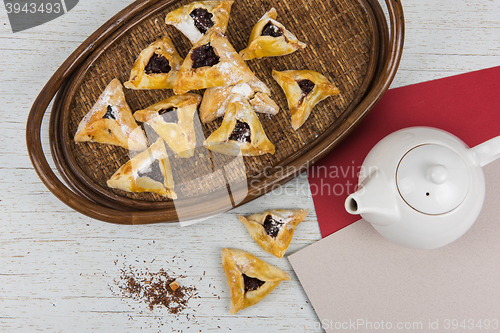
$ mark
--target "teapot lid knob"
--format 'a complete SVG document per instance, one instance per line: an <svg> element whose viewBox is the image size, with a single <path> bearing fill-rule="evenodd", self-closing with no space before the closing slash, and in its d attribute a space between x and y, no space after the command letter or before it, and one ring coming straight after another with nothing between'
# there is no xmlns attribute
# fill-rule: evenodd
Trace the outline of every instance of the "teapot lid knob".
<svg viewBox="0 0 500 333"><path fill-rule="evenodd" d="M396 173L396 183L400 194L405 202L414 209L422 213L433 215L444 214L451 211L459 206L465 199L469 190L470 180L469 170L466 163L456 152L449 148L438 144L423 144L412 149L405 154L399 163Z"/></svg>
<svg viewBox="0 0 500 333"><path fill-rule="evenodd" d="M445 183L448 178L449 173L447 168L444 165L438 164L429 168L427 172L427 179L428 179L435 184L441 184Z"/></svg>

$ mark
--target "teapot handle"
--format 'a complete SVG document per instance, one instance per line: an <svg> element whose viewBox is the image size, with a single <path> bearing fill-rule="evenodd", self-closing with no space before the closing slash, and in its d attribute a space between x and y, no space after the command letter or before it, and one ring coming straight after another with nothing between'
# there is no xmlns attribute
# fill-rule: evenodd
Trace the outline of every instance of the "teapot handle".
<svg viewBox="0 0 500 333"><path fill-rule="evenodd" d="M470 149L476 162L482 167L499 158L500 158L500 136L496 137L476 146Z"/></svg>

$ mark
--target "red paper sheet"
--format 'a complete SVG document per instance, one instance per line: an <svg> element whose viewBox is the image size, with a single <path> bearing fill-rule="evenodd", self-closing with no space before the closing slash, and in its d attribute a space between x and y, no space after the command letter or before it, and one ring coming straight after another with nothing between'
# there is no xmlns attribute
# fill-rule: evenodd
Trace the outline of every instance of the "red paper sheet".
<svg viewBox="0 0 500 333"><path fill-rule="evenodd" d="M468 145L472 147L496 136L500 135L500 66L483 70L389 90L377 105L353 132L344 141L319 163L309 170L308 176L322 237L327 236L358 220L359 216L350 215L345 211L344 202L348 195L354 191L354 187L357 182L357 173L364 159L374 145L394 131L411 126L427 126L439 128L458 136Z"/></svg>

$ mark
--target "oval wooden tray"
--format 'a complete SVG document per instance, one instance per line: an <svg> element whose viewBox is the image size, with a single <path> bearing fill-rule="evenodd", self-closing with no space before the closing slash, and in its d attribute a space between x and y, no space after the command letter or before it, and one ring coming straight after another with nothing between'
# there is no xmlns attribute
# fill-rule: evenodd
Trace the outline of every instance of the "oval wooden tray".
<svg viewBox="0 0 500 333"><path fill-rule="evenodd" d="M356 105L373 79L378 51L378 31L375 18L370 6L365 3L346 3L330 8L327 24L320 25L315 18L322 17L325 10L319 1L310 4L311 10L306 14L312 20L300 30L301 26L296 24L294 13L291 9L298 6L300 0L291 0L275 4L279 13L288 13L281 21L287 26L293 26L299 39L308 42L308 51L284 57L270 58L248 62L252 70L276 92L280 92L280 88L271 78L271 71L298 68L314 69L335 78L343 94L318 106L307 122L297 131L292 130L283 93L273 97L284 111L273 117L260 117L265 131L272 134L277 154L245 159L246 177L253 180L268 166L275 166L289 158L292 152L305 152L307 148L315 145L317 136L325 131L341 114L350 112L349 107ZM67 168L61 168L72 184L86 184L77 188L91 197L99 196L99 202L105 205L118 204L122 207L131 207L141 209L165 209L165 198L149 193L129 193L108 188L105 183L117 169L130 158L127 150L100 144L78 144L72 140L80 121L91 107L109 81L117 76L122 82L127 80L136 55L150 43L164 35L169 35L176 43L181 54L187 54L191 45L179 32L163 23L164 16L171 6L163 4L119 30L93 53L73 76L61 101L54 108L62 111L54 127L54 132L61 134L55 154L61 154L60 160L67 162ZM255 5L234 3L227 35L237 50L244 48L253 23L260 18L256 15L252 20L248 19L248 12L257 12L268 9ZM208 152L200 146L192 159L174 159L174 169L191 171L177 174L175 178L182 180L181 184L193 181L199 173L191 172L204 166ZM133 111L141 109L172 94L171 91L126 91L127 100ZM226 181L220 179L201 192L198 185L176 187L176 192L183 198L211 195L214 190L226 190ZM221 124L221 119L205 126L199 139L200 143ZM357 17L359 21L356 32L352 31L351 23ZM333 67L331 52L338 54ZM183 5L185 0L174 6ZM311 28L313 33L307 34ZM332 50L331 44L336 45Z"/></svg>
<svg viewBox="0 0 500 333"><path fill-rule="evenodd" d="M247 63L272 90L272 97L281 108L280 114L272 117L260 116L264 129L276 147L276 154L244 158L244 167L249 186L239 190L231 187L233 202L227 205L227 186L225 182L215 182L207 186L193 185L191 172L176 174L176 190L180 189L180 200L173 202L152 194L135 194L109 189L105 182L129 157L125 149L92 143L76 145L72 139L79 121L91 107L108 82L117 77L123 82L127 80L132 65L138 53L150 43L164 35L170 36L183 57L189 51L190 43L177 31L163 23L166 13L190 1L149 1L135 2L111 19L78 48L54 75L44 88L35 102L28 118L27 131L28 150L34 166L41 179L56 196L71 207L84 214L108 222L133 224L176 221L206 217L228 210L235 204L242 204L270 191L297 175L336 146L373 107L387 89L395 74L402 51L404 24L402 8L398 1L386 0L391 22L390 39L387 23L378 1L372 0L330 1L327 9L321 0L304 3L300 0L276 1L272 6L278 10L278 19L308 45L306 49L285 57L262 59ZM297 132L291 129L286 101L280 88L271 78L271 70L302 69L308 68L323 73L339 87L341 95L326 100L317 106L306 123ZM253 25L271 6L267 3L239 0L233 4L227 35L236 50L243 49ZM57 90L59 91L52 109L49 132L52 152L57 168L71 190L62 184L49 167L42 149L39 136L43 114ZM138 110L171 95L171 91L126 91L126 99L133 110ZM195 157L174 162L174 170L194 170L204 152L196 152ZM220 125L220 120L203 126L203 136L207 136ZM185 207L181 216L176 213L181 206ZM223 179L228 180L232 175L224 174ZM299 20L306 15L310 20Z"/></svg>

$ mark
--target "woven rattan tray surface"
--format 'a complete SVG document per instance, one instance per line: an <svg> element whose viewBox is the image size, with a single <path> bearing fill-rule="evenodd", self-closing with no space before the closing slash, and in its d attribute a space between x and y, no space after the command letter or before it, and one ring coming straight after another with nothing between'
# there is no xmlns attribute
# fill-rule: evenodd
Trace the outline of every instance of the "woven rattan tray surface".
<svg viewBox="0 0 500 333"><path fill-rule="evenodd" d="M331 1L327 9L323 1L286 0L273 3L278 12L280 21L295 32L300 40L309 44L306 49L288 56L268 58L247 62L250 67L272 90L274 99L283 111L274 117L260 116L261 123L276 148L276 154L244 158L248 179L261 174L266 166L274 166L312 142L337 120L359 94L361 86L370 82L374 73L377 45L374 40L378 33L374 31L375 21L369 6L361 2ZM132 66L139 52L152 42L165 35L171 36L182 57L190 50L190 43L174 28L163 23L167 12L189 2L185 0L172 5L159 8L145 17L100 53L90 58L75 76L62 106L65 111L61 120L62 148L74 174L91 185L94 190L124 204L134 205L134 200L119 200L123 197L143 201L165 201L169 199L151 193L130 193L108 188L106 182L120 166L130 159L128 150L98 143L76 143L72 140L80 121L95 102L106 85L116 76L123 82L127 80ZM279 70L294 69L312 69L330 77L343 93L318 105L307 121L297 132L290 127L290 117L285 97L277 83L270 77L273 69ZM192 159L171 158L176 181L176 191L180 199L201 196L226 187L225 180L215 176L209 184L191 183L195 178L213 171L207 162L208 152L200 146ZM227 34L230 41L237 51L245 48L253 25L272 5L253 1L238 1L233 4ZM140 91L126 90L126 98L132 110L142 109L171 95L172 91ZM206 124L198 137L198 143L220 126L222 119ZM309 18L301 21L301 16Z"/></svg>
<svg viewBox="0 0 500 333"><path fill-rule="evenodd" d="M272 90L272 97L282 109L277 116L259 115L265 131L277 149L275 154L244 158L244 164L235 164L233 168L242 168L253 185L246 190L243 203L269 191L296 175L336 145L373 106L387 88L395 73L402 46L402 10L398 2L387 1L391 19L392 39L388 39L387 24L378 2L370 0L330 1L313 0L253 1L238 0L233 5L227 32L228 38L237 51L245 48L252 27L262 15L272 7L276 8L279 21L295 33L298 38L308 44L307 48L284 57L257 59L246 63ZM53 154L57 167L71 189L71 193L48 172L44 172L46 165L37 148L37 138L27 133L28 145L33 163L42 180L60 199L84 214L110 222L127 223L145 223L178 220L172 201L154 194L144 193L136 194L111 189L106 186L106 180L131 157L126 149L94 143L76 143L72 140L79 122L92 106L108 83L115 77L123 82L127 80L133 63L142 49L164 35L170 36L182 57L190 50L190 43L180 32L164 23L164 17L170 11L190 1L161 1L137 2L118 14L93 35L95 42L89 42L72 56L73 63L65 69L63 80L59 77L57 88L59 92L54 104L49 132ZM198 177L214 172L209 157L210 153L200 143L222 123L220 119L203 126L197 138L200 145L191 159L171 158L177 193L186 205L193 203L190 218L204 217L229 209L223 205L206 204L205 197L214 202L227 191L227 179L241 177L241 173L228 173L197 184ZM289 113L284 93L270 75L272 70L309 69L321 72L339 87L340 95L326 100L318 104L305 124L295 132L291 127ZM126 90L125 95L132 110L139 110L173 94L170 90L138 91ZM35 113L45 104L36 102L30 115L36 125L39 120Z"/></svg>

